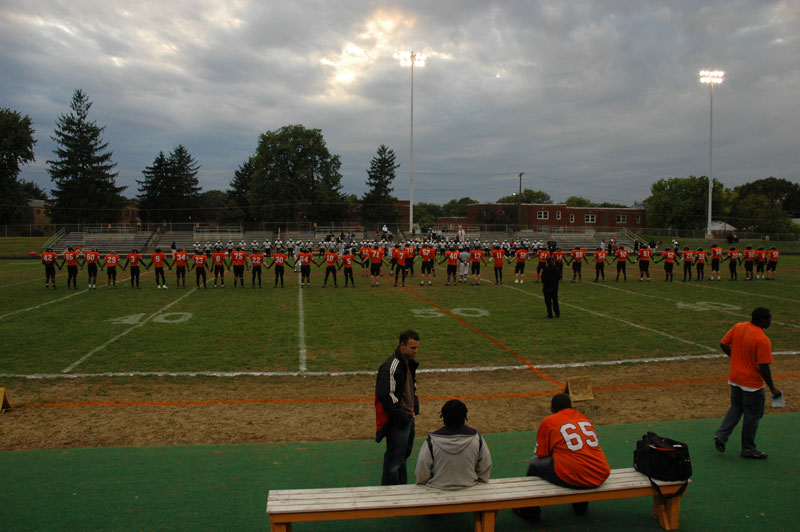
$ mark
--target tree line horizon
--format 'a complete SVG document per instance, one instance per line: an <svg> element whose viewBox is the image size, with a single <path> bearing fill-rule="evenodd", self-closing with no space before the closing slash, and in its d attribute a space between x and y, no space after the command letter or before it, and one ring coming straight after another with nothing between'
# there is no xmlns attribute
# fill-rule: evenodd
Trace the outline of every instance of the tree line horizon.
<svg viewBox="0 0 800 532"><path fill-rule="evenodd" d="M321 131L294 124L260 134L255 152L235 170L227 190L202 190L197 177L201 165L181 143L166 153L162 149L143 171L136 197L126 198L122 193L127 187L117 186L113 154L101 137L104 129L88 117L92 102L80 88L74 92L69 112L58 117L52 139L56 144L53 159L46 162L53 186L51 197L35 183L19 179L20 167L33 161L36 141L30 117L5 107L0 112L0 223L9 224L21 218L30 199L48 200L48 212L54 224L119 222L124 207L134 202L144 223L207 221L203 214L219 213L215 220L222 225L248 225L262 220L327 223L353 219L365 224L396 223L400 218L392 185L399 167L393 150L381 143L366 170L366 190L361 197L342 193L340 156L329 152ZM800 227L790 219L800 217L800 185L783 178L767 177L729 188L714 178L712 201L714 217L743 231L800 233ZM646 209L648 226L687 230L706 229L709 178L703 176L660 178L650 186L650 196L632 206ZM423 229L434 226L439 217L464 217L469 204L482 203L467 196L441 204L422 202L414 204L415 220ZM521 194L499 197L496 203L554 204L550 195L544 191L525 188ZM561 203L570 207L629 207L618 203L597 203L580 196L570 196ZM496 215L482 223L518 224L516 209Z"/></svg>

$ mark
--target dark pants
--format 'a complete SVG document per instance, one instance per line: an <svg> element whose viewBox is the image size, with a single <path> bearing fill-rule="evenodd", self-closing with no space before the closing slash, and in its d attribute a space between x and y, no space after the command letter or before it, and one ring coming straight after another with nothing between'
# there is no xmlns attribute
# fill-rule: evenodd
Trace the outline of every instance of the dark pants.
<svg viewBox="0 0 800 532"><path fill-rule="evenodd" d="M411 453L413 448L415 433L415 421L413 416L406 427L397 427L391 424L386 433L386 450L384 457L381 485L395 485L407 483L407 460Z"/></svg>
<svg viewBox="0 0 800 532"><path fill-rule="evenodd" d="M559 478L555 472L553 458L550 456L543 458L533 455L530 459L526 475L539 477L553 484L564 487L574 489L592 489L591 487L571 485Z"/></svg>
<svg viewBox="0 0 800 532"><path fill-rule="evenodd" d="M738 387L731 385L731 405L722 423L714 435L723 442L727 442L731 434L741 418L744 417L741 440L742 451L756 450L755 437L760 420L763 416L765 403L765 392L763 388L753 392L747 392Z"/></svg>
<svg viewBox="0 0 800 532"><path fill-rule="evenodd" d="M557 289L553 291L547 290L543 292L544 298L547 310L548 317L552 317L554 312L556 317L560 317L560 311L558 299L558 291Z"/></svg>

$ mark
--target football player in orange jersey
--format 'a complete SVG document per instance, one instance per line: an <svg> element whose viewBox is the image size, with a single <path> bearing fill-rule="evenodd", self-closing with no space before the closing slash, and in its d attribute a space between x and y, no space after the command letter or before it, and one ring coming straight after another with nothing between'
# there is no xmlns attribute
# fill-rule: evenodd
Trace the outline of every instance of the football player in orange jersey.
<svg viewBox="0 0 800 532"><path fill-rule="evenodd" d="M672 282L674 279L674 275L673 268L675 259L677 255L676 251L671 248L665 248L663 252L660 260L654 259L653 263L664 262L665 278L665 282Z"/></svg>
<svg viewBox="0 0 800 532"><path fill-rule="evenodd" d="M88 265L88 283L87 288L91 290L96 290L96 284L98 269L98 264L100 256L98 250L95 248L84 252L84 264L80 266L82 270L84 265Z"/></svg>
<svg viewBox="0 0 800 532"><path fill-rule="evenodd" d="M213 288L217 288L217 280L220 279L221 288L224 288L224 273L226 268L229 268L226 257L226 253L223 250L222 246L217 246L214 253L210 257L213 263L214 283Z"/></svg>
<svg viewBox="0 0 800 532"><path fill-rule="evenodd" d="M704 280L704 270L705 264L707 260L708 254L701 246L696 252L695 255L696 277L698 281Z"/></svg>
<svg viewBox="0 0 800 532"><path fill-rule="evenodd" d="M371 286L379 286L379 281L381 274L381 268L384 262L384 257L385 253L378 243L375 243L373 247L370 251L370 276Z"/></svg>
<svg viewBox="0 0 800 532"><path fill-rule="evenodd" d="M683 263L684 269L684 275L683 282L691 282L692 278L692 269L695 252L686 245L681 253L680 259Z"/></svg>
<svg viewBox="0 0 800 532"><path fill-rule="evenodd" d="M198 289L200 286L201 277L203 282L203 288L207 289L206 280L206 270L209 266L209 262L208 258L199 247L196 248L192 257L192 264L190 267L190 271L193 267L196 271L196 282Z"/></svg>
<svg viewBox="0 0 800 532"><path fill-rule="evenodd" d="M597 247L594 253L596 276L595 280L592 282L598 282L601 276L603 281L605 280L604 273L604 267L606 263L607 257L608 252L604 249Z"/></svg>
<svg viewBox="0 0 800 532"><path fill-rule="evenodd" d="M324 252L323 257L326 264L326 271L322 288L326 287L329 275L333 275L333 282L335 287L338 288L337 279L337 267L339 259L339 255L330 249Z"/></svg>
<svg viewBox="0 0 800 532"><path fill-rule="evenodd" d="M156 248L154 253L151 254L151 261L150 265L146 265L146 267L149 271L150 266L154 266L157 285L157 289L162 289L162 283L165 290L167 287L164 271L164 266L166 263L166 255L162 252L160 248Z"/></svg>
<svg viewBox="0 0 800 532"><path fill-rule="evenodd" d="M766 267L767 275L769 275L768 280L775 280L775 275L777 264L779 260L780 252L773 245L767 252L768 262Z"/></svg>
<svg viewBox="0 0 800 532"><path fill-rule="evenodd" d="M186 275L186 271L188 260L188 255L182 246L173 254L174 260L169 266L175 266L176 272L176 285L178 288L185 287Z"/></svg>
<svg viewBox="0 0 800 532"><path fill-rule="evenodd" d="M279 279L282 289L284 286L284 267L288 260L288 257L284 250L281 246L278 246L276 253L272 257L272 263L266 268L267 270L273 266L275 266L275 283L274 288L277 288Z"/></svg>
<svg viewBox="0 0 800 532"><path fill-rule="evenodd" d="M49 283L52 278L52 283L53 289L56 289L55 278L56 273L55 269L57 265L57 255L52 248L46 248L44 252L41 255L41 260L45 269L46 283L45 288L49 290Z"/></svg>
<svg viewBox="0 0 800 532"><path fill-rule="evenodd" d="M58 269L61 269L66 262L68 270L67 289L69 289L71 285L77 290L78 261L80 254L79 252L75 251L74 247L70 246L67 251L64 252L62 262Z"/></svg>
<svg viewBox="0 0 800 532"><path fill-rule="evenodd" d="M253 246L249 259L252 266L251 283L252 288L255 288L255 284L256 276L258 279L258 284L259 288L262 288L261 280L262 274L262 265L265 261L265 254L260 252Z"/></svg>
<svg viewBox="0 0 800 532"><path fill-rule="evenodd" d="M104 256L103 260L104 264L101 264L101 269L105 267L107 274L107 287L116 289L117 267L120 261L119 254L118 256L114 250Z"/></svg>
<svg viewBox="0 0 800 532"><path fill-rule="evenodd" d="M348 279L352 287L356 287L355 286L353 274L353 264L356 260L353 254L352 249L347 249L344 254L341 258L341 265L339 266L339 270L344 269L345 287L349 286L348 285Z"/></svg>
<svg viewBox="0 0 800 532"><path fill-rule="evenodd" d="M526 261L530 259L530 254L525 244L517 247L514 254L514 258L516 262L514 271L515 273L515 278L514 283L517 284L524 283L524 273Z"/></svg>
<svg viewBox="0 0 800 532"><path fill-rule="evenodd" d="M715 242L709 250L709 256L711 269L711 273L709 278L710 282L714 280L714 272L716 272L718 281L721 281L720 274L720 264L723 259L723 251L721 247Z"/></svg>
<svg viewBox="0 0 800 532"><path fill-rule="evenodd" d="M494 272L496 281L496 285L503 285L503 270L505 255L505 250L499 245L495 245L491 252L491 256L493 261Z"/></svg>
<svg viewBox="0 0 800 532"><path fill-rule="evenodd" d="M428 285L433 284L431 279L433 270L433 266L436 253L436 250L427 240L422 246L419 252L419 256L421 257L421 275L420 286L424 285L425 278L427 274Z"/></svg>
<svg viewBox="0 0 800 532"><path fill-rule="evenodd" d="M573 276L572 283L578 282L582 282L582 262L587 261L586 252L580 245L576 245L574 249L570 251L570 258L566 260L572 261Z"/></svg>
<svg viewBox="0 0 800 532"><path fill-rule="evenodd" d="M767 257L767 253L763 247L759 247L756 251L756 279L766 279L765 268Z"/></svg>
<svg viewBox="0 0 800 532"><path fill-rule="evenodd" d="M729 281L733 281L738 280L738 275L737 268L740 263L740 252L736 250L735 246L732 246L727 253L726 257L722 261L729 261L729 270L730 276Z"/></svg>
<svg viewBox="0 0 800 532"><path fill-rule="evenodd" d="M754 266L756 258L756 250L753 250L751 246L748 244L742 254L742 259L744 263L745 271L745 281L752 281L754 274Z"/></svg>
<svg viewBox="0 0 800 532"><path fill-rule="evenodd" d="M629 260L629 252L623 247L625 246L620 244L615 251L615 255L612 259L612 261L616 261L617 265L616 272L617 270L615 281L619 282L620 273L622 273L624 282L628 281L627 280L626 267Z"/></svg>
<svg viewBox="0 0 800 532"><path fill-rule="evenodd" d="M140 269L139 265L142 261L142 257L138 250L134 248L126 256L126 264L122 266L123 271L130 265L130 280L132 288L139 289Z"/></svg>
<svg viewBox="0 0 800 532"><path fill-rule="evenodd" d="M441 264L447 261L447 277L446 286L450 286L450 278L452 277L454 286L458 284L458 264L460 260L460 253L456 248L454 244L450 244L449 250L445 251L443 260L438 263Z"/></svg>
<svg viewBox="0 0 800 532"><path fill-rule="evenodd" d="M229 252L234 275L234 287L237 287L237 281L241 281L241 287L244 287L244 272L246 264L247 252L243 251L241 246L237 245L234 249Z"/></svg>

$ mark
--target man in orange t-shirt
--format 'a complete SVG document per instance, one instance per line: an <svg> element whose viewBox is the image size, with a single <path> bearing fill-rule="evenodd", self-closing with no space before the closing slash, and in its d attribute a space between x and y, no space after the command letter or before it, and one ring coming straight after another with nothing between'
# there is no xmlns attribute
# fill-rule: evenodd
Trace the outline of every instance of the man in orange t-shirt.
<svg viewBox="0 0 800 532"><path fill-rule="evenodd" d="M537 476L559 486L575 489L589 489L599 487L610 476L610 466L600 446L596 430L587 418L572 408L571 400L568 395L561 393L554 396L551 401L551 415L544 418L537 431L537 442L534 456L530 459L527 476ZM538 521L540 510L537 506L532 508L515 509L514 513L528 519ZM575 514L582 515L587 511L588 502L572 504Z"/></svg>
<svg viewBox="0 0 800 532"><path fill-rule="evenodd" d="M744 417L741 440L741 456L745 458L760 459L767 459L767 454L756 449L755 437L759 422L764 413L765 397L764 385L769 386L773 398L781 397L781 391L775 387L772 379L770 365L772 361L771 342L764 332L771 324L771 312L762 306L753 310L750 322L737 323L722 339L720 347L730 358L730 369L728 382L731 390L731 405L723 421L714 436L715 445L718 451L724 452L726 443L740 419Z"/></svg>

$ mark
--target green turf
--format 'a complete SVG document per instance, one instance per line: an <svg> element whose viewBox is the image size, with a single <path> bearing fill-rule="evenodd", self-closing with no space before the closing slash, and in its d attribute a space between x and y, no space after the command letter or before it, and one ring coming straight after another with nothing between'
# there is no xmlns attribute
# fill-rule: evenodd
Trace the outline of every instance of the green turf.
<svg viewBox="0 0 800 532"><path fill-rule="evenodd" d="M80 271L79 291L65 291L65 272L58 272L59 290L44 290L42 268L36 261L0 261L0 334L6 351L0 359L0 375L58 374L85 357L72 373L195 371L243 371L292 372L300 369L299 313L302 297L306 366L308 371L372 371L394 346L398 332L410 327L420 331L423 341L420 359L425 368L519 365L521 359L537 364L717 353L719 339L732 324L747 319L754 306L771 307L775 321L769 332L775 352L796 350L800 288L800 257L790 256L781 259L777 281L664 283L662 270L655 265L650 283L638 283L632 266L629 282L614 282L610 267L605 283L592 284L593 271L585 267L583 284L563 283L560 293L563 310L561 320L546 320L540 285L533 283L531 263L526 284L514 285L510 267L506 269L506 284L444 286L441 270L433 286L420 287L414 277L403 290L385 281L375 288L357 274L357 288L321 288L322 271L313 272L311 288L298 289L296 274L288 273L285 288L272 288L272 271L266 273L264 289L234 288L229 272L225 289L194 289L192 273L185 289L176 289L174 272L167 272L170 289L156 290L152 271L142 275L140 291L131 289L126 273L121 271L116 290L107 289L101 273L99 290L86 291L86 272Z"/></svg>
<svg viewBox="0 0 800 532"><path fill-rule="evenodd" d="M136 448L76 449L49 451L1 451L0 464L5 484L0 493L0 530L18 531L169 530L267 530L266 503L268 489L371 485L379 483L383 446L370 441ZM636 439L649 430L689 443L693 464L693 484L682 500L681 529L686 532L719 530L796 531L796 494L800 484L800 463L796 458L795 436L800 414L767 415L762 421L758 436L759 445L771 455L766 461L750 461L738 457L735 431L726 454L717 453L710 439L720 420L706 419L598 427L599 438L613 468L630 467ZM651 498L593 503L585 517L575 517L568 506L543 508L543 521L534 528L507 511L499 513L497 531L548 530L596 530L621 531L660 530L651 516ZM299 532L361 530L416 531L471 530L471 515L460 514L433 519L426 517L360 521L297 524L294 529ZM535 440L535 432L484 435L494 458L493 478L522 475ZM409 466L412 471L422 439L418 439Z"/></svg>
<svg viewBox="0 0 800 532"><path fill-rule="evenodd" d="M28 256L29 252L41 252L43 244L50 238L45 236L43 237L0 237L0 257L23 257Z"/></svg>

